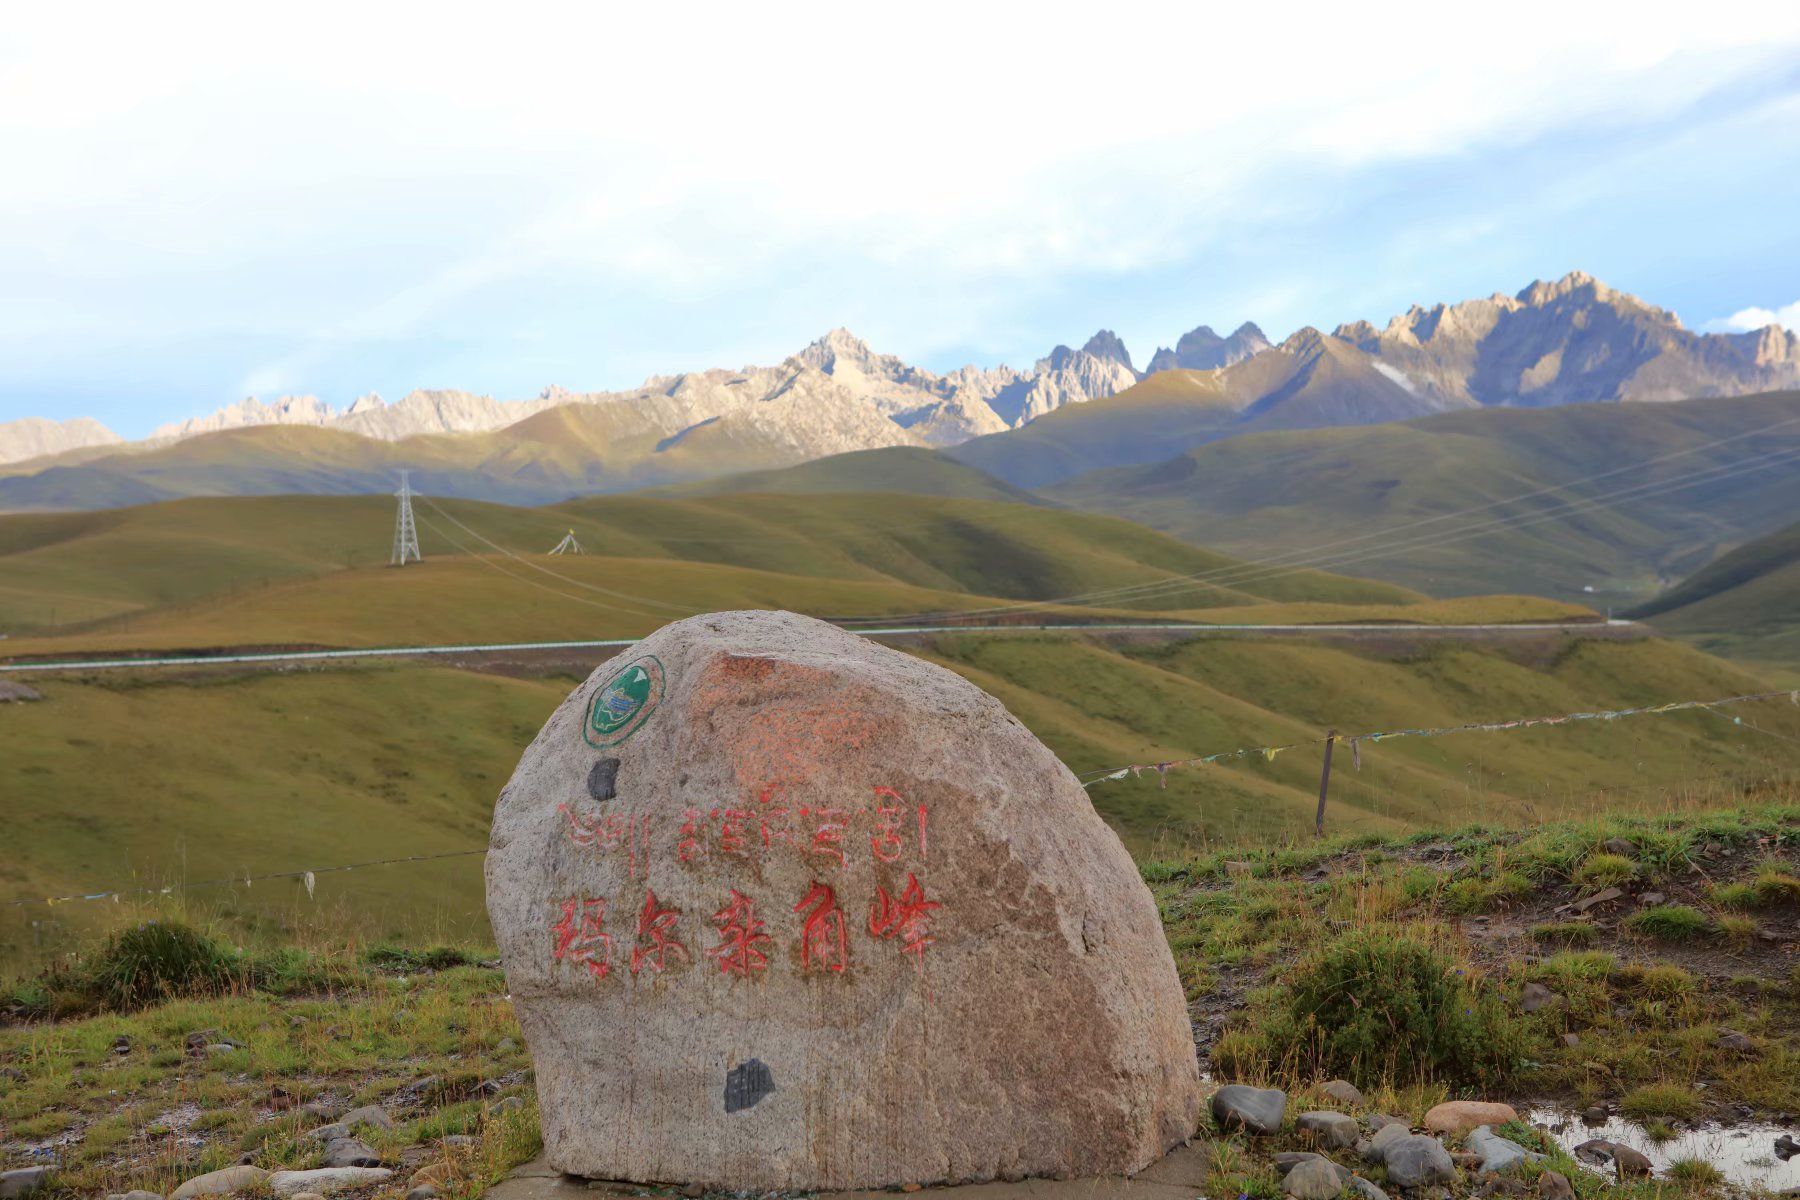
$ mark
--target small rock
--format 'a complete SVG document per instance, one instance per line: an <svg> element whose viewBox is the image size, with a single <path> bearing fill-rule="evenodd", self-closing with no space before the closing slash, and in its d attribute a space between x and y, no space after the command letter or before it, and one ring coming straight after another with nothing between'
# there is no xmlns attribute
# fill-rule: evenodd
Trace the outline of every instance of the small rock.
<svg viewBox="0 0 1800 1200"><path fill-rule="evenodd" d="M1360 1131L1356 1119L1344 1113L1325 1111L1315 1111L1302 1114L1297 1118L1297 1129L1315 1145L1325 1150L1350 1148L1356 1144Z"/></svg>
<svg viewBox="0 0 1800 1200"><path fill-rule="evenodd" d="M327 1122L336 1121L342 1110L342 1106L334 1101L323 1099L318 1099L302 1105L300 1111L305 1114L318 1120Z"/></svg>
<svg viewBox="0 0 1800 1200"><path fill-rule="evenodd" d="M170 1194L169 1200L189 1200L192 1196L227 1195L240 1192L260 1190L269 1180L269 1172L255 1166L237 1165L201 1175L186 1181Z"/></svg>
<svg viewBox="0 0 1800 1200"><path fill-rule="evenodd" d="M524 1107L524 1100L518 1096L509 1096L497 1101L488 1108L487 1112L490 1117L498 1116L518 1111Z"/></svg>
<svg viewBox="0 0 1800 1200"><path fill-rule="evenodd" d="M133 1190L123 1193L109 1194L105 1200L164 1200L161 1193L144 1190Z"/></svg>
<svg viewBox="0 0 1800 1200"><path fill-rule="evenodd" d="M1646 906L1655 906L1663 904L1666 900L1666 895L1660 892L1652 891L1641 894L1639 898L1639 904Z"/></svg>
<svg viewBox="0 0 1800 1200"><path fill-rule="evenodd" d="M1775 1140L1773 1148L1776 1155L1785 1161L1800 1153L1800 1144L1790 1135L1784 1132Z"/></svg>
<svg viewBox="0 0 1800 1200"><path fill-rule="evenodd" d="M1756 1043L1744 1033L1728 1029L1721 1029L1715 1041L1715 1045L1722 1049L1743 1055L1754 1055L1757 1051Z"/></svg>
<svg viewBox="0 0 1800 1200"><path fill-rule="evenodd" d="M696 1183L691 1183L682 1188L682 1195L690 1200L697 1200L705 1194L705 1189L703 1185Z"/></svg>
<svg viewBox="0 0 1800 1200"><path fill-rule="evenodd" d="M406 1195L406 1200L437 1200L440 1194L436 1188L426 1185L410 1188Z"/></svg>
<svg viewBox="0 0 1800 1200"><path fill-rule="evenodd" d="M1456 1179L1456 1170L1448 1152L1436 1138L1425 1135L1409 1134L1395 1139L1386 1146L1383 1161L1387 1169L1388 1182L1402 1188L1417 1188L1453 1183Z"/></svg>
<svg viewBox="0 0 1800 1200"><path fill-rule="evenodd" d="M202 1049L205 1055L209 1057L232 1053L240 1048L234 1044L229 1042L218 1042L205 1045Z"/></svg>
<svg viewBox="0 0 1800 1200"><path fill-rule="evenodd" d="M1280 1129L1285 1111L1286 1095L1278 1089L1262 1089L1234 1083L1221 1088L1213 1094L1210 1104L1215 1123L1222 1129L1240 1127L1254 1134L1271 1134Z"/></svg>
<svg viewBox="0 0 1800 1200"><path fill-rule="evenodd" d="M1607 840L1604 844L1604 849L1609 853L1629 858L1635 858L1638 852L1638 848L1635 843L1627 839L1618 837Z"/></svg>
<svg viewBox="0 0 1800 1200"><path fill-rule="evenodd" d="M1537 982L1527 982L1522 989L1520 1002L1522 1010L1527 1013L1535 1013L1553 1002L1557 998L1557 994L1547 987Z"/></svg>
<svg viewBox="0 0 1800 1200"><path fill-rule="evenodd" d="M909 1182L901 1186L901 1191L908 1194L915 1193L922 1190L922 1185L916 1182Z"/></svg>
<svg viewBox="0 0 1800 1200"><path fill-rule="evenodd" d="M117 1055L126 1055L130 1053L132 1048L132 1044L130 1038L125 1035L119 1035L115 1040L111 1048L113 1053Z"/></svg>
<svg viewBox="0 0 1800 1200"><path fill-rule="evenodd" d="M1605 1123L1610 1116L1604 1107L1596 1105L1583 1110L1581 1117L1584 1123L1597 1125Z"/></svg>
<svg viewBox="0 0 1800 1200"><path fill-rule="evenodd" d="M461 1134L445 1135L441 1140L441 1144L447 1148L464 1148L478 1145L479 1139L471 1135Z"/></svg>
<svg viewBox="0 0 1800 1200"><path fill-rule="evenodd" d="M348 1125L342 1122L338 1122L317 1127L303 1135L305 1139L310 1140L330 1141L351 1136L352 1131Z"/></svg>
<svg viewBox="0 0 1800 1200"><path fill-rule="evenodd" d="M1538 1178L1538 1191L1543 1200L1575 1200L1575 1194L1571 1184L1567 1177L1556 1171L1545 1171Z"/></svg>
<svg viewBox="0 0 1800 1200"><path fill-rule="evenodd" d="M378 1167L381 1161L379 1155L365 1143L354 1137L339 1137L328 1141L322 1162L323 1168L369 1168Z"/></svg>
<svg viewBox="0 0 1800 1200"><path fill-rule="evenodd" d="M1649 1177L1653 1172L1653 1165L1650 1159L1640 1152L1628 1146L1618 1143L1612 1143L1612 1156L1620 1181L1632 1177Z"/></svg>
<svg viewBox="0 0 1800 1200"><path fill-rule="evenodd" d="M1284 1194L1299 1200L1333 1200L1343 1188L1333 1164L1322 1158L1296 1164L1282 1179L1281 1189Z"/></svg>
<svg viewBox="0 0 1800 1200"><path fill-rule="evenodd" d="M267 1177L267 1186L277 1194L290 1197L305 1193L315 1193L323 1196L339 1190L364 1187L385 1182L393 1176L392 1170L380 1168L354 1167L342 1167L295 1171L278 1171Z"/></svg>
<svg viewBox="0 0 1800 1200"><path fill-rule="evenodd" d="M31 1195L43 1189L46 1183L48 1171L46 1167L35 1166L4 1171L0 1173L0 1200L14 1200Z"/></svg>
<svg viewBox="0 0 1800 1200"><path fill-rule="evenodd" d="M1562 1044L1569 1048L1577 1048L1580 1044L1580 1039L1578 1034L1574 1032L1568 1032L1559 1036Z"/></svg>
<svg viewBox="0 0 1800 1200"><path fill-rule="evenodd" d="M1363 1200L1389 1200L1387 1194L1372 1182L1360 1176L1351 1176L1347 1183L1348 1188Z"/></svg>
<svg viewBox="0 0 1800 1200"><path fill-rule="evenodd" d="M1479 1156L1481 1170L1485 1172L1503 1173L1529 1162L1542 1161L1545 1156L1529 1150L1522 1145L1496 1134L1491 1127L1483 1125L1471 1131L1467 1139L1468 1148Z"/></svg>
<svg viewBox="0 0 1800 1200"><path fill-rule="evenodd" d="M340 1123L352 1129L359 1124L365 1124L388 1132L394 1129L394 1122L384 1109L377 1105L366 1105L343 1114Z"/></svg>
<svg viewBox="0 0 1800 1200"><path fill-rule="evenodd" d="M1460 1136L1480 1125L1497 1126L1519 1118L1512 1106L1502 1103L1475 1101L1448 1101L1435 1106L1428 1111L1424 1119L1424 1128L1430 1133Z"/></svg>
<svg viewBox="0 0 1800 1200"><path fill-rule="evenodd" d="M1368 1116L1366 1120L1371 1133L1375 1132L1388 1125L1399 1124L1409 1129L1411 1124L1403 1118L1387 1114L1374 1113Z"/></svg>
<svg viewBox="0 0 1800 1200"><path fill-rule="evenodd" d="M509 1037L502 1040L495 1048L495 1052L499 1054L508 1054L517 1050L518 1044L515 1039Z"/></svg>
<svg viewBox="0 0 1800 1200"><path fill-rule="evenodd" d="M1624 895L1623 891L1616 887L1609 887L1589 897L1575 901L1572 906L1576 911L1585 912L1594 907L1616 901Z"/></svg>
<svg viewBox="0 0 1800 1200"><path fill-rule="evenodd" d="M1323 1084L1320 1089L1322 1093L1343 1104L1354 1106L1360 1106L1366 1101L1359 1089L1349 1082L1341 1079L1336 1079Z"/></svg>
<svg viewBox="0 0 1800 1200"><path fill-rule="evenodd" d="M1359 1145L1359 1152L1365 1160L1378 1163L1385 1161L1387 1150L1391 1145L1403 1138L1411 1135L1410 1127L1404 1122L1396 1120L1385 1124L1374 1132L1369 1139Z"/></svg>

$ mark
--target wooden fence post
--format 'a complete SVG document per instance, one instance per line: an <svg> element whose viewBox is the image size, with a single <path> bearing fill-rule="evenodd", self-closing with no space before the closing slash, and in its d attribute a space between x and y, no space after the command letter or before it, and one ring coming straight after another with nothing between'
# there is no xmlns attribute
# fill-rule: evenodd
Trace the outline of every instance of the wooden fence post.
<svg viewBox="0 0 1800 1200"><path fill-rule="evenodd" d="M1324 745L1324 753L1319 792L1319 801L1315 824L1315 836L1322 837L1324 833L1324 826L1333 749L1337 735L1335 729L1328 730Z"/></svg>

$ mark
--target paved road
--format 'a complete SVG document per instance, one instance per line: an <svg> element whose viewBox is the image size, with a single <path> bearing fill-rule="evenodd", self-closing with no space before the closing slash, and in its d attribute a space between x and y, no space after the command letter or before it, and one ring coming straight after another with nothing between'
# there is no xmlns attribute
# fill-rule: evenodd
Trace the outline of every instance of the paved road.
<svg viewBox="0 0 1800 1200"><path fill-rule="evenodd" d="M1226 625L1190 623L919 625L854 630L866 637L891 637L964 633L984 634L1050 632L1184 634L1227 636L1264 636L1329 633L1392 636L1495 636L1550 632L1594 636L1642 631L1635 622L1616 619L1605 621L1443 625L1423 624L1272 624ZM247 664L302 663L346 659L472 655L495 653L619 648L632 645L641 638L288 651L97 659L0 662L0 672L7 673Z"/></svg>

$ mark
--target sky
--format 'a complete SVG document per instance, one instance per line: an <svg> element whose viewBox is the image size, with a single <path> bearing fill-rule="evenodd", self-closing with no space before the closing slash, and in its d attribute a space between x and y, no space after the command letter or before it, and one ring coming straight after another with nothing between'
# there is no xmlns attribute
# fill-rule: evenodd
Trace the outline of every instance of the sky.
<svg viewBox="0 0 1800 1200"><path fill-rule="evenodd" d="M1271 336L1504 291L1579 268L1711 330L1800 322L1800 5L1533 4L1418 7L984 4L647 6L555 5L40 5L9 17L0 52L0 418L94 416L129 438L250 395L312 394L341 407L360 394L443 386L520 399L553 384L585 391L633 387L649 374L777 361L837 325L929 369L1029 362L1106 326L1122 335L1139 365L1191 327L1257 321Z"/></svg>

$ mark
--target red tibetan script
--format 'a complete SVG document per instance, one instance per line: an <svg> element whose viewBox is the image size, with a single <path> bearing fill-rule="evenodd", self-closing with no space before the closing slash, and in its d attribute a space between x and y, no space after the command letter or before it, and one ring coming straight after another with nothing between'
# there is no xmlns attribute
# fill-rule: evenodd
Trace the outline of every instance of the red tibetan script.
<svg viewBox="0 0 1800 1200"><path fill-rule="evenodd" d="M566 959L583 965L596 980L603 979L610 973L611 938L603 929L607 901L603 898L571 898L561 903L561 918L553 927L554 937L553 960L560 962Z"/></svg>
<svg viewBox="0 0 1800 1200"><path fill-rule="evenodd" d="M842 973L848 965L847 928L843 912L837 903L833 888L815 881L806 896L792 908L798 913L811 907L804 919L801 940L802 970L817 969Z"/></svg>
<svg viewBox="0 0 1800 1200"><path fill-rule="evenodd" d="M759 946L770 941L762 922L755 917L752 900L731 888L727 905L713 915L713 921L720 934L720 943L707 952L718 961L722 973L746 975L765 969L766 956Z"/></svg>
<svg viewBox="0 0 1800 1200"><path fill-rule="evenodd" d="M909 873L907 884L896 902L884 887L877 887L878 899L870 911L869 934L878 938L900 938L900 952L914 954L916 968L923 974L923 958L926 947L935 940L930 933L930 911L941 907L940 903L927 900L923 889L915 875Z"/></svg>
<svg viewBox="0 0 1800 1200"><path fill-rule="evenodd" d="M653 891L647 891L645 903L640 913L629 969L635 976L646 963L656 973L662 973L666 964L666 956L673 954L678 961L686 962L690 958L685 947L674 935L674 929L680 913L680 909L660 907Z"/></svg>

